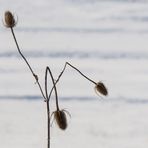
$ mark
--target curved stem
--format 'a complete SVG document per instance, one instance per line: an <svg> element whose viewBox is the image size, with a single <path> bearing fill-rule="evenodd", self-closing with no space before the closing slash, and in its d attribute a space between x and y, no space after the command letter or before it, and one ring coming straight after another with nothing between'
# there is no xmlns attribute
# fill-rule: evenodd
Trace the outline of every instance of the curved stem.
<svg viewBox="0 0 148 148"><path fill-rule="evenodd" d="M67 64L77 71L78 72L84 77L91 82L95 84L97 83L95 82L82 73L82 72L72 65L70 63L66 62L66 64Z"/></svg>
<svg viewBox="0 0 148 148"><path fill-rule="evenodd" d="M55 87L56 85L57 84L59 80L66 68L66 64L67 66L66 62L62 71L58 77L59 78L55 81L57 82L54 82ZM50 100L52 92L54 88L54 86L53 86L49 94L49 97L48 97Z"/></svg>
<svg viewBox="0 0 148 148"><path fill-rule="evenodd" d="M22 53L20 49L16 38L12 27L11 26L11 31L15 42L19 53L26 63L30 70L36 81L38 85L42 95L45 100L46 100L46 98L44 94L40 84L38 80L38 76L34 73L30 65L25 57Z"/></svg>
<svg viewBox="0 0 148 148"><path fill-rule="evenodd" d="M46 74L48 70L51 77L53 85L54 91L55 91L56 103L57 110L59 110L58 100L58 96L56 87L52 73L49 67L46 67ZM49 102L49 98L48 96L48 100Z"/></svg>
<svg viewBox="0 0 148 148"><path fill-rule="evenodd" d="M68 65L74 69L78 72L85 78L91 82L96 85L97 83L91 79L89 78L85 75L79 70L75 67L69 63L67 62L66 62L63 69L57 79L55 83L53 84L56 85L57 84L63 74L65 70L67 65ZM53 86L49 94L49 99L51 96L52 92L54 88L54 86Z"/></svg>

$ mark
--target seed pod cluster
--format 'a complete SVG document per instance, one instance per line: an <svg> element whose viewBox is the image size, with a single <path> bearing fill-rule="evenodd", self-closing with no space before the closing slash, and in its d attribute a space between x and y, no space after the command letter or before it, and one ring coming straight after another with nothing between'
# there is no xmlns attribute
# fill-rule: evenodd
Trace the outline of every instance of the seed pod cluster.
<svg viewBox="0 0 148 148"><path fill-rule="evenodd" d="M15 19L13 15L10 11L6 11L5 14L5 26L8 28L13 28L16 24L16 23Z"/></svg>
<svg viewBox="0 0 148 148"><path fill-rule="evenodd" d="M102 82L98 82L95 87L96 92L98 92L103 95L106 96L108 95L108 91L104 84Z"/></svg>
<svg viewBox="0 0 148 148"><path fill-rule="evenodd" d="M65 110L58 110L54 112L54 118L56 121L56 122L60 129L65 130L67 127L67 120L66 115L64 111Z"/></svg>

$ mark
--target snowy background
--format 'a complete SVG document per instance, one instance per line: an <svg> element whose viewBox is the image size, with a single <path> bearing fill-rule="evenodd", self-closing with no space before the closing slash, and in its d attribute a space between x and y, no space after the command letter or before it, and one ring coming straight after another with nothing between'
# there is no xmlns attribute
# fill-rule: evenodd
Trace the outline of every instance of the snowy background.
<svg viewBox="0 0 148 148"><path fill-rule="evenodd" d="M83 147L87 148L91 147L110 148L148 148L148 121L147 117L148 111L148 77L148 1L146 0L38 0L34 1L24 0L0 0L0 7L1 21L6 10L11 10L18 19L18 23L15 29L16 36L23 53L27 58L35 73L39 76L39 80L44 88L44 72L47 65L51 68L56 78L61 71L66 61L71 63L96 82L100 81L104 82L109 91L109 96L103 99L97 96L94 91L94 85L84 79L75 71L68 67L58 86L58 90L61 108L65 108L70 112L72 117L69 121L69 128L64 132L57 129L54 123L52 127L52 147L56 148L61 147L66 148ZM12 147L17 148L35 148L46 147L46 106L42 98L38 87L28 68L17 52L10 30L4 27L2 22L0 25L0 119L0 146L4 148Z"/></svg>

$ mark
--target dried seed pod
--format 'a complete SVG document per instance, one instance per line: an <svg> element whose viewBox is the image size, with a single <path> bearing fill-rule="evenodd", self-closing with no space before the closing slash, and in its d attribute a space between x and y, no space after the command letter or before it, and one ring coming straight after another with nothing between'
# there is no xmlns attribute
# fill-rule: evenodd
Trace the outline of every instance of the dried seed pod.
<svg viewBox="0 0 148 148"><path fill-rule="evenodd" d="M67 127L67 120L66 115L64 110L58 110L54 112L54 118L56 121L56 122L60 129L65 130Z"/></svg>
<svg viewBox="0 0 148 148"><path fill-rule="evenodd" d="M15 19L13 15L10 11L6 11L5 14L5 26L9 28L13 28L16 24L16 23Z"/></svg>
<svg viewBox="0 0 148 148"><path fill-rule="evenodd" d="M98 82L95 87L95 90L98 94L98 92L102 94L103 95L107 96L108 95L108 91L104 84L102 82Z"/></svg>

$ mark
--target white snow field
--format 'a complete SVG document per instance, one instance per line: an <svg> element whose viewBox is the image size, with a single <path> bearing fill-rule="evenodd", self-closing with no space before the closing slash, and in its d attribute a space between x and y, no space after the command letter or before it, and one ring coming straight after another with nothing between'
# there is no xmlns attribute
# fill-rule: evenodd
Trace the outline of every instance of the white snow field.
<svg viewBox="0 0 148 148"><path fill-rule="evenodd" d="M87 81L76 71L68 66L61 80L57 86L61 109L63 108L68 110L72 117L68 119L69 126L66 131L59 130L55 124L52 125L51 140L51 148L68 148L83 147L88 148L92 147L101 148L148 148L148 120L147 116L148 112L148 20L148 0L33 0L0 0L0 8L1 20L4 20L3 15L6 10L11 10L18 19L18 22L14 30L21 49L28 60L34 71L38 76L43 89L44 87L44 78L46 65L50 67L56 79L67 61L78 68L82 72L96 82L101 81L107 86L109 93L108 97L100 97L95 94L94 85ZM4 28L3 21L1 21L0 28L0 147L5 148L11 147L16 148L42 148L47 147L46 109L46 105L43 100L38 87L35 83L34 79L25 63L18 53L9 28ZM54 94L52 97L52 106L51 110L55 111ZM52 86L51 80L49 81L49 90Z"/></svg>

